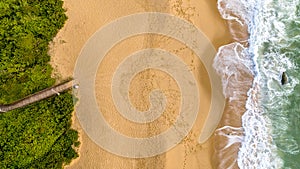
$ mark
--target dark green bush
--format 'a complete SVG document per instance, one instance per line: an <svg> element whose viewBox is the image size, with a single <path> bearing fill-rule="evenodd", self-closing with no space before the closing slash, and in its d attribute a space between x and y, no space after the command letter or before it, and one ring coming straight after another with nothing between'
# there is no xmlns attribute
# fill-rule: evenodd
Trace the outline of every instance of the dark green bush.
<svg viewBox="0 0 300 169"><path fill-rule="evenodd" d="M22 98L28 95L51 86L55 83L55 79L51 78L52 67L49 65L50 57L47 53L49 43L62 27L66 19L65 11L62 7L63 2L60 0L0 0L0 104L7 104ZM77 131L71 129L71 117L73 109L73 100L71 94L65 93L59 96L53 97L17 110L5 113L0 115L0 168L60 168L78 156L77 152L72 148L79 145Z"/></svg>

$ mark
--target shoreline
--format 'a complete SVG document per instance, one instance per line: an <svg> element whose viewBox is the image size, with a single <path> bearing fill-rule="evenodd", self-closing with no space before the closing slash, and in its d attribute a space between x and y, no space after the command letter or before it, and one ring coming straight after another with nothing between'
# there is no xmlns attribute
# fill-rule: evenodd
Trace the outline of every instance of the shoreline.
<svg viewBox="0 0 300 169"><path fill-rule="evenodd" d="M299 142L293 138L297 138L297 129L295 124L291 123L281 123L284 121L288 122L298 119L294 114L298 114L297 110L291 102L295 101L297 97L294 93L297 93L298 75L297 68L292 66L300 60L292 56L299 46L290 45L298 40L292 37L297 31L294 32L294 26L289 25L296 19L292 16L297 16L296 12L299 6L295 5L287 6L282 4L275 1L266 2L262 1L254 1L250 3L243 1L240 5L227 3L227 7L234 6L231 10L235 12L235 9L249 9L240 13L241 18L246 18L246 24L250 25L249 30L250 37L248 40L249 45L247 51L249 56L248 63L242 62L243 64L248 65L248 69L252 70L254 78L251 86L248 92L248 98L246 104L247 110L243 115L243 130L244 136L241 142L242 144L240 148L238 161L240 166L253 166L256 168L289 168L293 166L297 166L297 159L300 157L294 152L299 152ZM290 82L285 86L282 77L283 72L289 72ZM290 53L286 56L286 46L290 46ZM269 67L264 63L277 63ZM277 25L275 29L273 27L273 22ZM279 8L284 5L288 8ZM237 55L241 54L238 51Z"/></svg>
<svg viewBox="0 0 300 169"><path fill-rule="evenodd" d="M135 13L142 12L156 11L161 12L167 12L188 20L204 32L214 45L216 49L222 45L232 42L224 21L219 15L216 2L212 2L208 0L203 0L199 2L194 0L188 2L178 1L164 1L159 3L145 2L139 2L132 0L125 2L112 1L108 3L101 2L94 0L85 1L83 0L77 0L76 2L69 0L65 0L64 5L68 19L65 25L57 35L51 48L51 63L55 71L61 74L62 78L73 76L73 70L75 65L76 59L85 43L92 34L102 26L119 17ZM200 165L208 168L212 168L211 160L213 152L213 136L201 146L190 140L197 140L197 136L192 135L199 131L200 126L180 144L165 154L145 159L126 159L109 153L100 148L94 143L88 137L81 128L77 118L74 113L72 120L72 127L79 132L79 139L81 143L78 153L79 157L71 162L72 163L64 168L75 168L96 166L106 168L124 168L123 166L130 168L140 166L151 168L151 163L164 168L173 168L185 166L187 168L197 166L200 158ZM156 36L150 37L137 37L136 42L142 42L140 47L159 46L159 43L149 43L149 39L159 42L160 38ZM182 51L180 44L173 45L179 48L178 54L183 55L190 52L184 48ZM192 63L189 58L187 61L193 67L197 67L200 63ZM118 50L124 50L124 52L128 52L126 45ZM118 52L112 50L111 55L116 55ZM152 129L148 128L150 133L157 132ZM134 39L133 41L128 44L135 44ZM134 83L138 86L137 79ZM128 129L123 132L130 132ZM140 105L142 110L144 105ZM99 72L104 71L99 69ZM101 158L101 161L96 159ZM109 59L107 62L111 62Z"/></svg>
<svg viewBox="0 0 300 169"><path fill-rule="evenodd" d="M240 18L234 14L231 4L219 0L218 5L221 15L223 14L224 20L228 23L228 27L233 37L234 41L233 43L220 47L219 53L217 55L216 63L223 63L223 66L217 68L218 73L222 78L224 91L227 100L223 116L219 124L218 129L215 133L215 138L216 142L221 144L215 144L215 152L214 156L219 160L215 164L215 168L239 168L238 163L238 157L244 136L244 131L242 117L247 111L246 105L249 99L248 92L253 88L254 75L248 67L253 67L252 62L252 58L243 52L249 45L250 32L248 32L248 26L244 18ZM238 18L245 25L242 25L235 20L229 19L228 14ZM224 67L229 67L226 72L223 71ZM227 157L222 160L217 157Z"/></svg>

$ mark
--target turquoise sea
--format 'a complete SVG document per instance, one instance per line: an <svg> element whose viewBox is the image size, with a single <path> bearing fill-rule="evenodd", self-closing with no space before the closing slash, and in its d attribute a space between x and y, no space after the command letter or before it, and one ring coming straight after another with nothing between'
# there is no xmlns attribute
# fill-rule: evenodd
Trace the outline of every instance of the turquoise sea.
<svg viewBox="0 0 300 169"><path fill-rule="evenodd" d="M226 48L236 55L248 55L239 61L241 61L240 65L250 69L254 77L251 88L248 91L248 98L246 104L246 111L242 117L243 139L242 137L237 161L239 168L268 169L276 168L293 169L300 169L300 0L219 0L219 9L220 13L224 19L228 20L229 26L233 23L239 24L240 27L235 26L230 28L234 38L237 42L233 45L227 45ZM244 39L239 35L244 33L237 29L243 27L247 26L248 39ZM233 47L239 45L244 49L238 51Z"/></svg>

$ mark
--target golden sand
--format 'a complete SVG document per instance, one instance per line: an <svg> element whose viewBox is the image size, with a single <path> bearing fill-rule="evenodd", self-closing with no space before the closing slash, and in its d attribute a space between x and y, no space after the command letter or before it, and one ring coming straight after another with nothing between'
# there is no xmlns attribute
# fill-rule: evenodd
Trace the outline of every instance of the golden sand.
<svg viewBox="0 0 300 169"><path fill-rule="evenodd" d="M81 145L79 151L80 157L72 162L73 163L65 168L84 169L90 168L117 169L149 168L158 169L162 168L171 169L192 169L203 168L207 169L212 168L213 137L200 146L197 142L198 138L210 105L210 85L208 81L207 73L198 57L195 56L192 51L183 44L173 39L167 38L157 35L140 35L128 39L116 45L105 57L102 63L99 67L97 75L96 92L98 104L104 109L110 111L103 111L106 119L116 130L126 135L137 137L146 137L154 135L166 130L174 121L178 113L180 93L174 79L163 73L156 70L150 70L144 71L137 75L131 82L130 95L133 104L138 109L142 111L149 107L148 99L148 94L152 89L157 88L164 90L169 104L165 111L170 113L164 113L162 117L150 124L137 125L129 121L123 119L114 108L112 100L102 100L100 94L111 98L111 94L108 88L110 79L105 79L111 76L116 67L124 57L140 49L160 47L177 55L188 65L200 85L199 90L201 103L198 117L193 129L185 139L178 145L166 153L154 157L142 159L133 159L120 157L110 153L102 149L90 139L82 129L77 118L73 116L73 127L80 132L80 137ZM231 39L224 21L220 17L216 7L216 1L210 0L128 0L124 1L116 0L107 1L101 0L65 0L64 6L67 11L68 19L64 27L58 34L54 40L50 53L52 57L51 63L62 79L72 76L76 61L84 45L92 34L106 24L120 17L140 12L146 12L150 11L170 13L185 19L189 21L199 28L212 42L216 49L220 46L229 43ZM102 80L108 83L98 83ZM165 80L160 81L161 77Z"/></svg>

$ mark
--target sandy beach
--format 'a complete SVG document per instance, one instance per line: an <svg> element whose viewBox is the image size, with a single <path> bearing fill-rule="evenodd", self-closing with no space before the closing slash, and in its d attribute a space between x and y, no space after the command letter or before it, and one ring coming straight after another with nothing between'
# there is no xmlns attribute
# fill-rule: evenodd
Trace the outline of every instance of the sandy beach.
<svg viewBox="0 0 300 169"><path fill-rule="evenodd" d="M81 127L79 122L75 115L73 117L73 128L79 131L81 144L79 150L80 156L69 165L64 168L73 169L88 169L92 168L115 169L138 169L143 168L152 169L192 169L203 168L208 169L213 167L212 160L214 138L212 137L203 144L199 145L197 141L205 120L209 111L211 90L207 72L198 57L185 45L173 39L164 37L160 35L147 34L143 35L138 35L127 39L114 46L110 52L106 55L98 69L96 80L96 97L105 118L114 129L125 135L133 137L147 137L152 136L164 131L174 123L180 107L180 92L175 80L167 74L159 70L151 69L139 73L130 83L130 98L132 103L138 110L143 111L148 109L150 105L148 100L149 92L154 89L160 88L167 97L168 104L162 116L153 122L145 124L136 124L123 118L115 108L110 90L112 78L114 71L123 59L127 56L136 51L147 48L161 48L175 54L184 61L200 85L199 86L200 103L199 114L192 129L186 138L174 148L163 154L148 158L134 159L121 157L108 152L101 148L90 139ZM141 12L162 12L171 14L187 20L193 24L207 36L217 50L219 46L232 42L231 37L224 20L222 20L217 10L216 1L212 0L139 0L113 1L95 0L65 0L64 5L68 19L65 25L58 34L51 45L50 56L51 54L51 63L55 70L56 74L60 74L61 79L72 77L77 58L84 45L91 36L101 27L120 17Z"/></svg>

